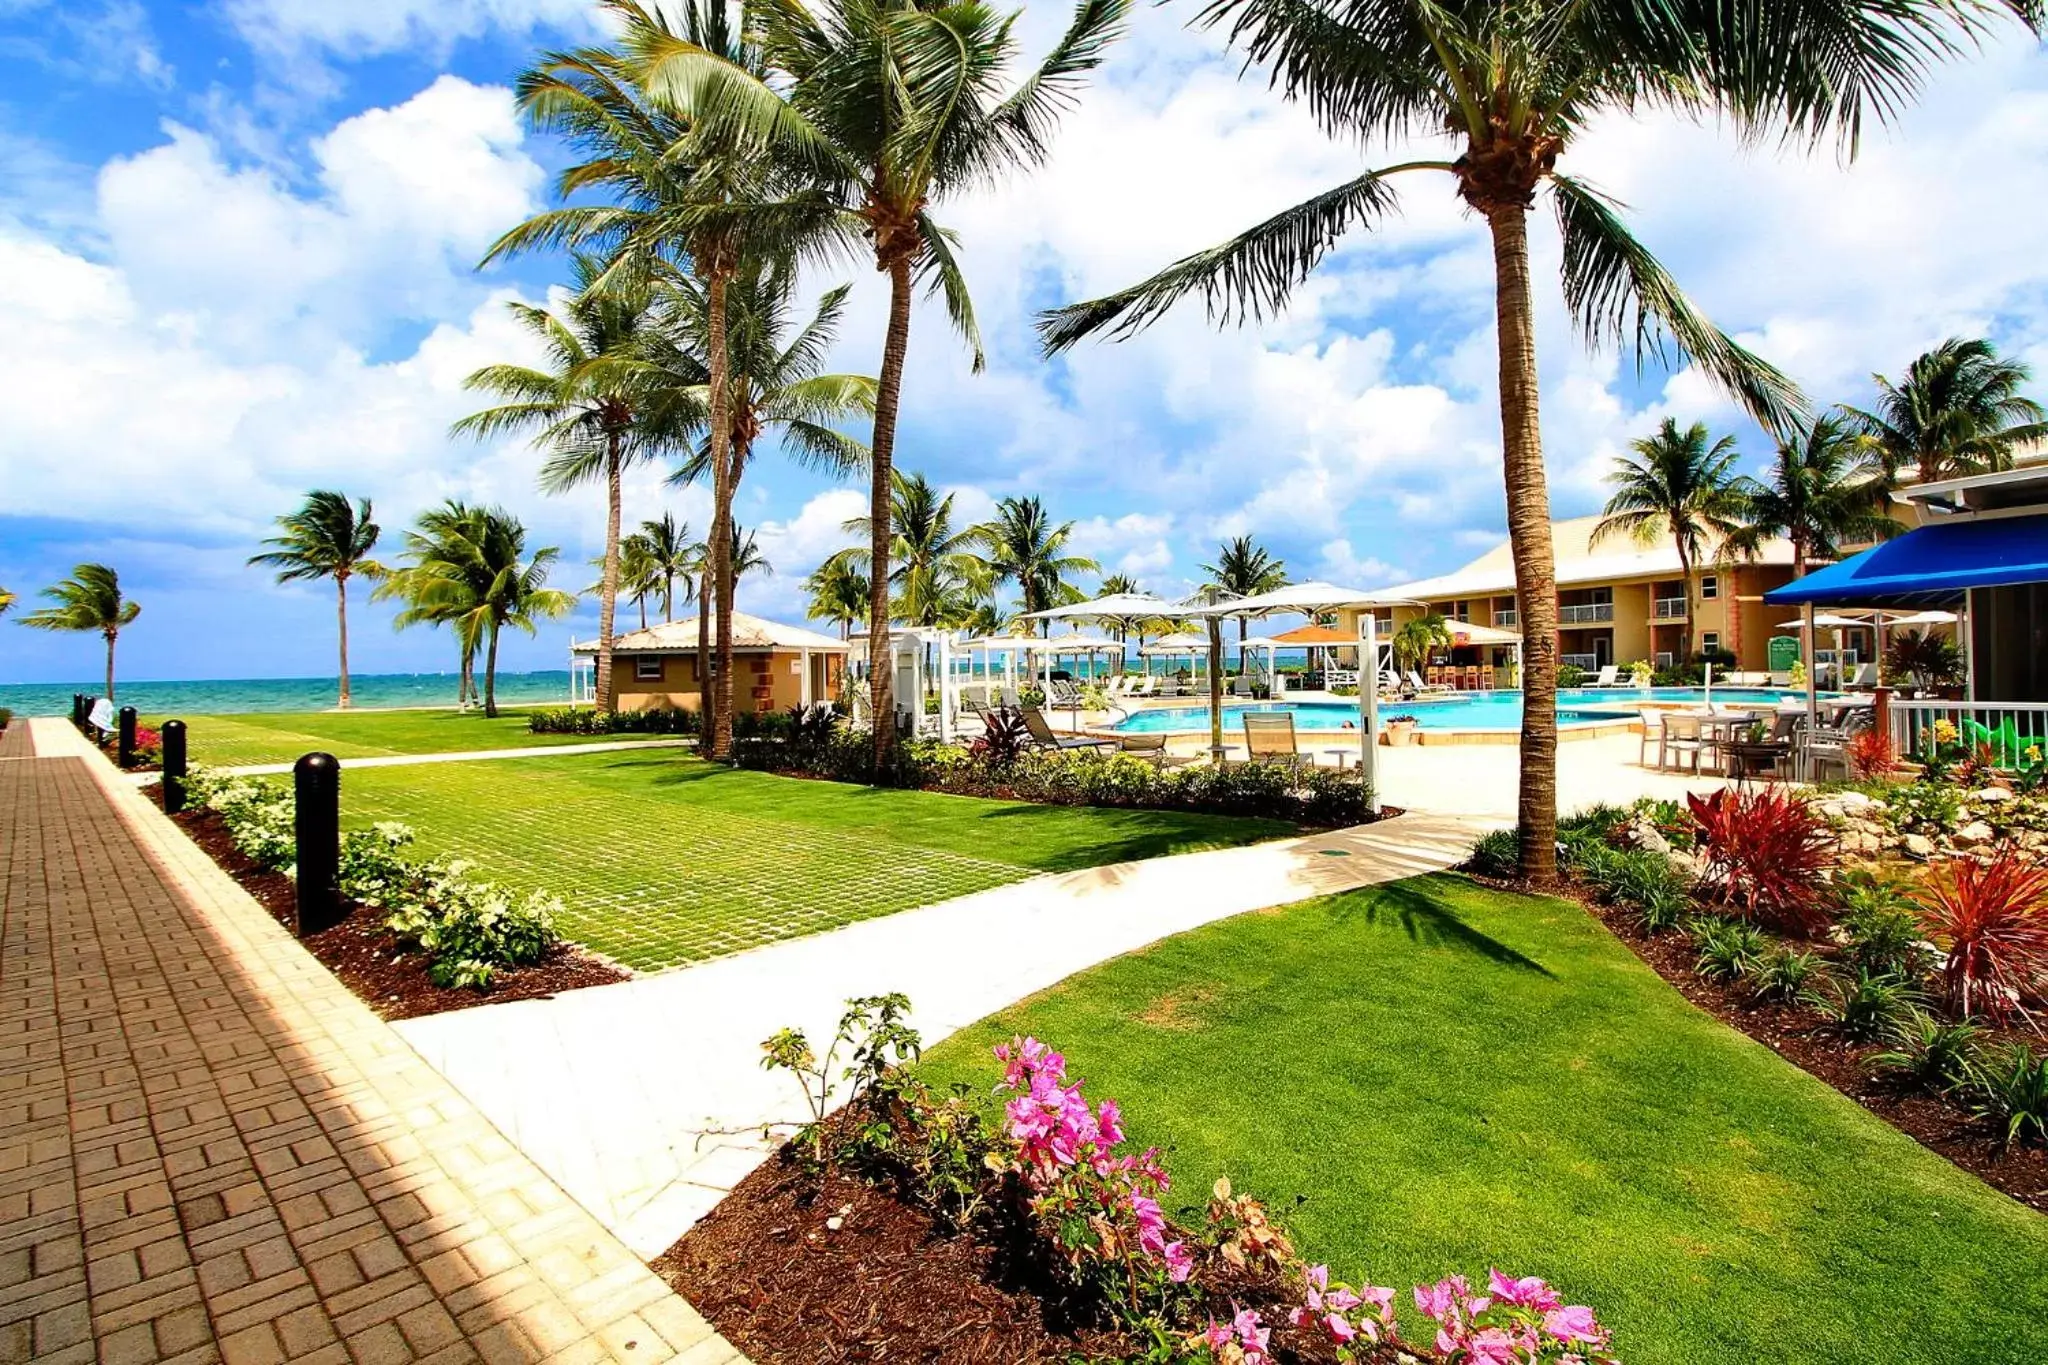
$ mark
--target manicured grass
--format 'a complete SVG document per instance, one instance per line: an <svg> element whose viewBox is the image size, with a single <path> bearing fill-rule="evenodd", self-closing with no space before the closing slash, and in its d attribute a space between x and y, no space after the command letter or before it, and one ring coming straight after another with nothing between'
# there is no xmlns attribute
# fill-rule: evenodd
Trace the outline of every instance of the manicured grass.
<svg viewBox="0 0 2048 1365"><path fill-rule="evenodd" d="M423 851L471 857L482 875L517 888L551 890L566 901L565 934L636 968L650 969L703 959L1013 882L1037 873L1252 842L1292 832L1276 822L1169 813L1042 806L797 779L726 769L667 748L656 751L343 770L344 823L354 826L395 819L416 827Z"/></svg>
<svg viewBox="0 0 2048 1365"><path fill-rule="evenodd" d="M1456 876L1420 879L1217 923L1082 974L948 1041L929 1056L930 1071L986 1090L994 1076L987 1047L1019 1031L1058 1045L1094 1095L1117 1097L1134 1138L1165 1147L1178 1201L1198 1202L1219 1173L1270 1201L1308 1254L1342 1275L1395 1286L1492 1265L1549 1278L1572 1300L1596 1306L1629 1364L2038 1361L2048 1359L2048 1220L1985 1186L1783 1060L1689 1005L1575 905L1490 891Z"/></svg>
<svg viewBox="0 0 2048 1365"><path fill-rule="evenodd" d="M218 766L290 762L310 751L323 750L343 759L365 757L597 743L610 740L662 738L650 735L535 735L528 732L527 710L504 708L496 718L485 718L480 711L415 710L246 714L187 717L189 761ZM150 717L142 723L160 727L163 717Z"/></svg>

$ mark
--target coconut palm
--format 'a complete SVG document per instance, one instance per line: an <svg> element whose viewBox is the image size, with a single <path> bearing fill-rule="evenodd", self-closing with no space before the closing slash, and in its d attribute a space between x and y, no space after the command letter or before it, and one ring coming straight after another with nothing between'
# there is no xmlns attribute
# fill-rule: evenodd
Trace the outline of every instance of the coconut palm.
<svg viewBox="0 0 2048 1365"><path fill-rule="evenodd" d="M976 551L982 543L981 527L955 528L953 494L940 495L921 474L893 471L888 562L892 585L891 618L916 626L941 627L961 609L962 599L976 597L990 580L989 566ZM864 541L834 556L864 578L872 573L874 536L868 516L847 519L844 530Z"/></svg>
<svg viewBox="0 0 2048 1365"><path fill-rule="evenodd" d="M1602 115L1656 109L1725 120L1745 135L1818 142L1836 134L1850 152L1865 122L1894 114L1916 91L1928 65L1962 48L2002 10L2036 23L2038 0L1785 0L1735 5L1686 0L1353 0L1339 7L1274 0L1213 0L1202 12L1337 137L1363 144L1446 138L1444 150L1363 172L1215 247L1184 258L1138 286L1051 313L1040 324L1050 352L1097 332L1129 337L1188 295L1200 295L1218 320L1260 318L1282 311L1295 288L1350 231L1377 229L1396 208L1399 177L1442 173L1491 236L1508 524L1525 640L1520 815L1521 872L1538 881L1555 877L1557 597L1542 449L1527 218L1546 191L1561 233L1563 301L1590 343L1620 342L1644 357L1666 358L1667 344L1776 433L1787 429L1804 407L1792 381L1728 338L1695 309L1652 253L1629 233L1613 201L1558 168L1579 132Z"/></svg>
<svg viewBox="0 0 2048 1365"><path fill-rule="evenodd" d="M618 556L616 589L620 600L632 602L638 611L640 630L648 629L647 599L660 590L660 579L651 567L644 543L637 534L628 534L621 539ZM601 554L589 562L600 571L599 581L582 590L584 595L601 593L603 589L602 574L606 561Z"/></svg>
<svg viewBox="0 0 2048 1365"><path fill-rule="evenodd" d="M853 625L865 619L868 606L868 583L865 575L851 564L843 555L835 554L824 561L804 582L808 595L807 618L837 624L842 640L849 639Z"/></svg>
<svg viewBox="0 0 2048 1365"><path fill-rule="evenodd" d="M644 520L633 537L645 568L659 588L663 623L674 621L677 589L680 581L683 600L686 604L698 595L692 575L702 547L692 539L687 523L678 522L672 513L664 512L659 519Z"/></svg>
<svg viewBox="0 0 2048 1365"><path fill-rule="evenodd" d="M1216 564L1199 566L1208 576L1209 584L1232 596L1245 597L1275 591L1289 583L1284 562L1275 558L1249 535L1241 535L1221 544ZM1248 634L1248 621L1239 617L1241 655Z"/></svg>
<svg viewBox="0 0 2048 1365"><path fill-rule="evenodd" d="M516 517L501 507L479 508L452 502L423 514L407 539L408 564L391 578L409 604L395 619L400 628L417 623L450 624L464 644L466 666L480 646L486 662L482 694L486 716L496 717L495 672L501 632L508 625L534 635L539 621L566 615L575 607L575 595L546 587L546 579L560 552L552 546L528 551L526 529Z"/></svg>
<svg viewBox="0 0 2048 1365"><path fill-rule="evenodd" d="M995 583L1010 582L1017 586L1024 615L1083 600L1078 590L1067 581L1068 575L1101 571L1098 563L1090 557L1066 554L1074 522L1053 523L1038 496L1000 498L995 518L974 530ZM1040 621L1041 631L1049 631L1050 621Z"/></svg>
<svg viewBox="0 0 2048 1365"><path fill-rule="evenodd" d="M4 587L0 587L0 615L6 614L15 604L17 600L17 595Z"/></svg>
<svg viewBox="0 0 2048 1365"><path fill-rule="evenodd" d="M1619 456L1608 482L1616 486L1590 539L1593 544L1623 534L1644 545L1669 536L1678 555L1687 610L1681 626L1681 659L1691 658L1694 571L1710 548L1717 549L1742 527L1748 504L1736 468L1740 453L1732 435L1713 440L1705 423L1694 423L1683 431L1667 416L1654 435L1631 442L1632 456Z"/></svg>
<svg viewBox="0 0 2048 1365"><path fill-rule="evenodd" d="M650 445L638 428L647 394L640 360L651 339L655 294L644 282L627 279L600 285L606 266L592 255L574 257L574 293L560 312L517 301L507 306L516 322L537 341L546 357L544 369L506 363L484 367L467 376L464 387L506 400L455 423L454 432L481 440L528 433L547 454L539 479L543 491L557 495L600 480L605 488L606 522L595 685L599 710L613 706L612 649L618 588L623 475L628 465L650 453Z"/></svg>
<svg viewBox="0 0 2048 1365"><path fill-rule="evenodd" d="M1871 376L1880 396L1875 412L1845 407L1852 428L1868 438L1874 448L1867 462L1890 486L1902 472L1912 471L1921 482L2011 468L2015 450L2048 437L2048 411L2018 391L2032 376L2025 363L2000 358L1989 340L1949 338L1911 362L1904 379L1896 384L1881 375Z"/></svg>
<svg viewBox="0 0 2048 1365"><path fill-rule="evenodd" d="M863 236L891 287L872 437L870 494L871 562L870 656L885 658L892 612L889 510L894 491L893 454L913 292L921 282L938 291L981 368L981 348L968 291L954 256L954 241L931 217L934 207L1008 169L1042 163L1057 119L1122 26L1130 0L1081 0L1065 34L1035 71L1007 92L1001 84L1016 55L1011 19L970 0L787 0L749 13L758 21L763 61L783 78L776 82L689 45L642 32L640 49L654 83L700 114L719 138L758 144L853 207L842 226ZM893 715L890 669L872 669L873 715ZM896 741L892 726L874 728L878 767Z"/></svg>
<svg viewBox="0 0 2048 1365"><path fill-rule="evenodd" d="M1417 669L1423 666L1432 652L1453 647L1455 640L1446 618L1441 614L1433 612L1404 623L1392 636L1391 647L1397 666L1404 669Z"/></svg>
<svg viewBox="0 0 2048 1365"><path fill-rule="evenodd" d="M140 604L122 597L117 572L106 565L88 562L75 566L72 576L42 591L41 595L55 604L23 616L18 623L35 629L100 633L105 643L105 694L110 702L115 698L115 666L116 644L120 631L140 616Z"/></svg>
<svg viewBox="0 0 2048 1365"><path fill-rule="evenodd" d="M360 498L354 505L339 491L314 490L298 510L277 519L281 534L262 543L276 548L250 558L247 563L275 569L277 583L333 578L337 592L339 660L339 706L346 709L352 705L348 659L347 582L356 574L374 581L384 573L383 566L368 557L378 540L381 530L372 519L372 503Z"/></svg>

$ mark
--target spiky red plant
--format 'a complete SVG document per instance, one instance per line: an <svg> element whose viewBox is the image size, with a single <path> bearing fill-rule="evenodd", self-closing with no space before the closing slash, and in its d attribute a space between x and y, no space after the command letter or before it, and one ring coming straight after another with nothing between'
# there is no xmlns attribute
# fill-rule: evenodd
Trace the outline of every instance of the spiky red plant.
<svg viewBox="0 0 2048 1365"><path fill-rule="evenodd" d="M1896 754L1889 735L1883 728L1874 727L1861 731L1850 738L1846 746L1847 759L1852 772L1856 777L1866 780L1888 776L1895 766Z"/></svg>
<svg viewBox="0 0 2048 1365"><path fill-rule="evenodd" d="M1962 1018L1980 1014L2000 1023L2011 1016L2048 973L2048 870L2007 852L1986 863L1956 858L1934 868L1916 895L1918 914L1928 935L1948 955L1939 977L1947 1003Z"/></svg>
<svg viewBox="0 0 2048 1365"><path fill-rule="evenodd" d="M1699 828L1698 847L1708 862L1707 882L1744 917L1807 936L1826 925L1828 919L1822 876L1832 861L1832 835L1804 801L1776 788L1740 795L1725 788L1706 797L1688 796L1691 813Z"/></svg>

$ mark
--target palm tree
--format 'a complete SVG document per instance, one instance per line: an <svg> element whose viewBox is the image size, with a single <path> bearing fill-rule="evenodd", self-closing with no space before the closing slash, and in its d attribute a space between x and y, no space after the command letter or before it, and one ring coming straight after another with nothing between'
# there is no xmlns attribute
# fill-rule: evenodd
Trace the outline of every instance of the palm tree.
<svg viewBox="0 0 2048 1365"><path fill-rule="evenodd" d="M482 640L481 619L472 609L474 592L460 594L446 574L434 585L431 605L425 599L429 576L419 566L429 562L451 562L462 554L456 543L476 534L477 509L453 499L421 512L406 535L404 558L398 566L388 569L373 591L372 601L396 600L405 604L392 623L397 630L420 624L449 627L459 649L458 705L467 706L476 696L474 661Z"/></svg>
<svg viewBox="0 0 2048 1365"><path fill-rule="evenodd" d="M1527 217L1546 188L1561 231L1563 300L1589 341L1630 344L1638 358L1666 358L1667 342L1774 432L1785 431L1805 406L1793 382L1710 325L1651 253L1629 233L1612 201L1557 168L1578 132L1604 114L1652 108L1726 120L1747 136L1786 136L1815 144L1836 133L1851 152L1866 120L1889 117L1913 96L1928 65L1960 49L2002 10L2036 23L2037 0L1781 0L1740 6L1680 0L1356 0L1337 8L1278 0L1211 0L1201 21L1226 28L1251 61L1268 64L1287 97L1302 100L1331 135L1362 144L1444 136L1444 153L1369 170L1119 293L1055 311L1040 322L1048 351L1059 352L1094 331L1129 337L1186 296L1201 295L1217 320L1259 319L1284 309L1291 292L1347 233L1380 225L1397 208L1396 177L1427 172L1448 175L1458 197L1485 222L1493 249L1505 499L1526 645L1519 809L1521 872L1537 882L1555 877L1557 596L1542 448Z"/></svg>
<svg viewBox="0 0 2048 1365"><path fill-rule="evenodd" d="M17 594L0 586L0 615L3 615L13 607L17 600Z"/></svg>
<svg viewBox="0 0 2048 1365"><path fill-rule="evenodd" d="M481 440L528 431L548 454L539 478L542 491L560 495L592 481L602 481L606 493L606 523L595 683L598 709L609 710L613 703L612 649L618 589L623 475L628 465L648 454L649 446L637 430L647 388L640 360L649 343L654 294L643 282L626 281L600 285L606 267L593 256L575 256L575 292L561 313L514 300L508 307L515 320L539 343L546 356L546 369L506 364L487 366L469 375L464 386L506 400L455 423L454 432Z"/></svg>
<svg viewBox="0 0 2048 1365"><path fill-rule="evenodd" d="M1241 535L1221 544L1215 565L1200 565L1211 585L1234 597L1247 597L1275 591L1289 583L1284 562L1273 557L1249 535ZM1240 616L1240 654L1248 635L1248 621Z"/></svg>
<svg viewBox="0 0 2048 1365"><path fill-rule="evenodd" d="M1027 615L1081 599L1079 593L1065 580L1069 574L1100 572L1100 565L1090 557L1066 554L1074 522L1052 523L1038 496L1000 498L995 519L974 530L995 582L1014 582L1019 591L1023 613ZM1040 621L1042 633L1049 633L1050 621Z"/></svg>
<svg viewBox="0 0 2048 1365"><path fill-rule="evenodd" d="M869 595L866 575L851 564L842 553L827 558L804 582L809 597L807 618L837 624L842 640L849 639L853 625L865 619Z"/></svg>
<svg viewBox="0 0 2048 1365"><path fill-rule="evenodd" d="M1127 574L1115 573L1104 577L1098 585L1098 596L1127 595L1139 593L1143 590L1134 578ZM1142 617L1109 618L1109 623L1119 643L1127 643L1130 632L1142 626Z"/></svg>
<svg viewBox="0 0 2048 1365"><path fill-rule="evenodd" d="M870 490L870 658L885 659L892 613L889 508L894 492L893 453L914 288L922 281L939 291L981 369L982 354L971 302L950 235L933 221L932 207L1009 169L1043 162L1056 120L1121 28L1131 0L1080 0L1068 30L1036 70L1006 93L1000 85L1016 54L1011 20L971 0L788 0L756 10L764 65L785 78L776 84L742 64L718 60L701 48L644 34L641 51L660 86L678 92L678 103L699 112L721 139L758 145L852 207L840 229L866 238L878 270L890 278L890 299L873 423ZM892 715L891 669L872 669L873 715ZM892 726L876 725L873 737L878 767L887 759L896 737Z"/></svg>
<svg viewBox="0 0 2048 1365"><path fill-rule="evenodd" d="M1718 548L1742 527L1748 504L1735 468L1740 454L1732 435L1712 442L1706 425L1696 422L1682 432L1668 416L1654 435L1631 442L1634 457L1620 456L1608 481L1616 486L1592 535L1593 544L1624 533L1644 545L1669 535L1679 556L1687 615L1681 626L1681 659L1691 658L1694 571L1711 545Z"/></svg>
<svg viewBox="0 0 2048 1365"><path fill-rule="evenodd" d="M1452 647L1456 642L1446 619L1442 614L1432 612L1403 624L1392 636L1391 647L1397 666L1406 669L1418 669L1425 664L1431 652Z"/></svg>
<svg viewBox="0 0 2048 1365"><path fill-rule="evenodd" d="M346 709L352 705L348 659L347 585L350 577L359 574L374 581L385 572L381 565L367 557L379 539L380 529L372 519L371 500L361 498L352 506L347 496L335 491L314 490L299 509L277 519L282 534L262 542L276 549L251 557L247 563L275 569L277 583L333 578L337 592L339 655L339 707Z"/></svg>
<svg viewBox="0 0 2048 1365"><path fill-rule="evenodd" d="M681 583L683 599L686 604L698 595L691 575L700 547L692 540L688 523L679 523L671 513L664 512L660 518L642 521L640 529L634 536L648 571L659 585L664 623L673 622L678 579Z"/></svg>
<svg viewBox="0 0 2048 1365"><path fill-rule="evenodd" d="M552 546L528 551L524 524L503 508L475 508L452 502L423 514L407 539L408 565L394 577L410 604L395 620L400 628L417 623L449 623L464 643L466 668L480 644L485 656L484 706L486 716L496 717L495 670L502 628L509 625L534 635L539 620L564 616L575 607L575 595L546 587L547 575L560 552Z"/></svg>
<svg viewBox="0 0 2048 1365"><path fill-rule="evenodd" d="M76 566L71 577L43 590L41 595L56 604L21 617L19 624L33 628L57 631L99 631L105 642L105 694L110 702L115 698L115 655L117 638L121 630L136 619L141 609L139 604L122 596L116 570L99 563L83 563Z"/></svg>
<svg viewBox="0 0 2048 1365"><path fill-rule="evenodd" d="M2048 436L2048 411L2018 391L2032 377L2025 363L2000 358L1989 340L1949 338L1911 362L1904 380L1896 385L1881 375L1871 376L1880 394L1876 412L1844 408L1853 428L1870 439L1875 448L1870 463L1890 487L1902 472L1912 470L1921 482L2011 468L2015 450Z"/></svg>
<svg viewBox="0 0 2048 1365"><path fill-rule="evenodd" d="M617 594L623 600L631 600L637 608L640 630L648 629L647 599L661 589L660 577L652 568L645 541L638 533L625 535L620 542L617 569ZM602 571L606 562L601 554L590 562L600 570L600 581L583 590L585 595L602 592Z"/></svg>
<svg viewBox="0 0 2048 1365"><path fill-rule="evenodd" d="M954 494L940 495L921 474L897 471L892 476L888 565L894 593L890 608L891 619L926 628L943 625L962 608L962 599L976 597L990 578L989 566L976 551L983 539L980 527L954 528ZM868 542L840 552L835 557L864 578L872 573L874 535L868 516L847 519L845 532Z"/></svg>

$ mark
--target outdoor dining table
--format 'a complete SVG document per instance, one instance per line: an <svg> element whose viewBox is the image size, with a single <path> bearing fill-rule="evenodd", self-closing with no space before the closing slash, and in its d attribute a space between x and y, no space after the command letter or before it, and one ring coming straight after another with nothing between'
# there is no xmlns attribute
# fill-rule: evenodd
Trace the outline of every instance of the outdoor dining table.
<svg viewBox="0 0 2048 1365"><path fill-rule="evenodd" d="M1755 723L1759 718L1758 712L1728 712L1701 710L1688 710L1674 713L1698 721L1702 749L1717 756L1726 753L1736 741L1739 733Z"/></svg>

